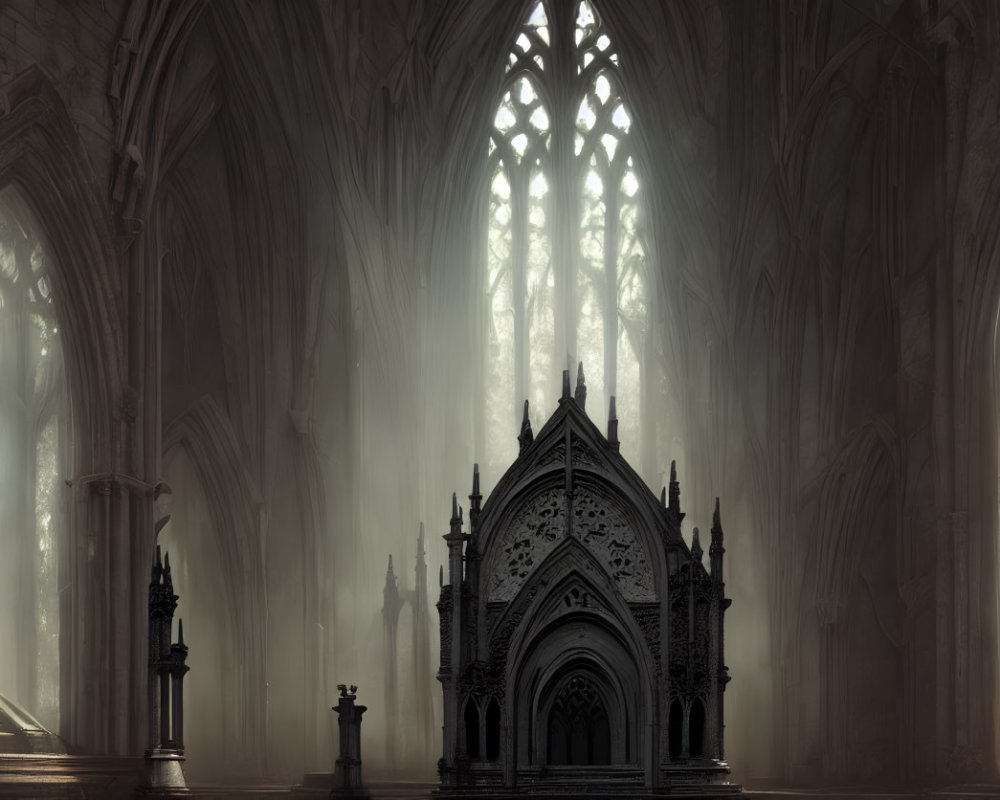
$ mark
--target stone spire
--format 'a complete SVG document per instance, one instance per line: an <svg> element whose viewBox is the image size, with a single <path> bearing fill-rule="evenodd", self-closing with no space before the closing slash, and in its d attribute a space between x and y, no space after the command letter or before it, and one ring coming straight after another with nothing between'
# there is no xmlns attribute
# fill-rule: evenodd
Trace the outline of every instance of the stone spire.
<svg viewBox="0 0 1000 800"><path fill-rule="evenodd" d="M477 529L482 497L480 490L480 480L478 463L475 463L473 469L473 481L472 492L469 496L470 504L470 532L474 535Z"/></svg>
<svg viewBox="0 0 1000 800"><path fill-rule="evenodd" d="M684 515L681 511L680 506L680 492L679 483L677 479L676 461L671 461L671 468L669 490L669 509L679 521L683 519Z"/></svg>
<svg viewBox="0 0 1000 800"><path fill-rule="evenodd" d="M615 450L619 449L620 445L618 437L618 421L616 413L616 400L614 394L610 398L607 431L607 438L609 443Z"/></svg>
<svg viewBox="0 0 1000 800"><path fill-rule="evenodd" d="M575 391L575 400L581 409L585 409L587 393L587 387L586 387L583 367L583 363L581 360L578 364L577 381Z"/></svg>
<svg viewBox="0 0 1000 800"><path fill-rule="evenodd" d="M529 416L529 405L528 400L525 400L521 430L518 438L520 445L519 455L523 453L532 443L534 439Z"/></svg>
<svg viewBox="0 0 1000 800"><path fill-rule="evenodd" d="M711 541L709 553L710 557L711 572L713 580L720 582L722 581L722 561L725 550L723 546L723 531L721 523L719 498L717 496L713 516L713 525L711 531Z"/></svg>

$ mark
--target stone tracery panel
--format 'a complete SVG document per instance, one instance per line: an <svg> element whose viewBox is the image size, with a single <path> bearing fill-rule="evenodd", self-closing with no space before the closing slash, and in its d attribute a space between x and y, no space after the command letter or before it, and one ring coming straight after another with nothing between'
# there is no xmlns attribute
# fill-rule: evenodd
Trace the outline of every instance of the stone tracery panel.
<svg viewBox="0 0 1000 800"><path fill-rule="evenodd" d="M562 491L553 489L539 494L524 504L507 528L498 544L499 551L493 562L489 583L488 596L490 601L509 601L513 599L529 574L555 547L564 536L566 531L565 497Z"/></svg>
<svg viewBox="0 0 1000 800"><path fill-rule="evenodd" d="M652 570L647 553L621 512L604 498L585 488L576 490L573 500L573 520L574 534L588 549L616 582L624 598L631 602L649 602L657 599ZM488 580L488 597L490 602L508 602L514 599L527 577L546 557L566 534L565 496L560 489L552 489L538 495L525 504L510 523L498 544Z"/></svg>
<svg viewBox="0 0 1000 800"><path fill-rule="evenodd" d="M573 503L574 533L588 548L616 582L625 599L632 602L646 602L656 600L652 569L647 554L632 528L615 506L588 489L583 488L576 491Z"/></svg>

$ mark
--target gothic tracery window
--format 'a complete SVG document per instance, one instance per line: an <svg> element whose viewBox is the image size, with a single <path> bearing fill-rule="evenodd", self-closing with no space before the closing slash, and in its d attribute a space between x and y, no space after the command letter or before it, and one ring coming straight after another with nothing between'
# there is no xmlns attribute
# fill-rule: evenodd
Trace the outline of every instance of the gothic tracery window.
<svg viewBox="0 0 1000 800"><path fill-rule="evenodd" d="M64 470L67 413L59 331L53 307L46 252L25 202L14 187L0 191L0 463L4 481L0 482L0 541L4 554L0 577L0 607L8 611L0 622L0 693L10 695L52 729L58 730L59 696L59 539L66 520L61 489Z"/></svg>
<svg viewBox="0 0 1000 800"><path fill-rule="evenodd" d="M599 765L611 763L611 741L610 724L603 700L597 688L586 676L578 674L568 679L558 693L549 712L547 752L547 763L555 765Z"/></svg>
<svg viewBox="0 0 1000 800"><path fill-rule="evenodd" d="M638 456L643 338L647 328L647 269L642 220L642 189L635 165L631 139L632 119L621 90L617 53L594 7L588 1L542 0L533 6L511 49L489 143L490 174L487 254L488 348L486 373L487 461L500 470L516 456L515 430L524 398L546 417L555 403L560 371L583 361L588 383L588 410L595 421L605 418L609 396L616 395L621 445L627 457Z"/></svg>

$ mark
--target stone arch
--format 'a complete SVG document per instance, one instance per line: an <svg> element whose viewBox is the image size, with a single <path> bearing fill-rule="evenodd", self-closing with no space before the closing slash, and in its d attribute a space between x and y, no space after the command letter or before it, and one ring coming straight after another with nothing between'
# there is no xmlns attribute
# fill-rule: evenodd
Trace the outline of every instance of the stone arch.
<svg viewBox="0 0 1000 800"><path fill-rule="evenodd" d="M62 343L50 288L51 254L44 246L45 234L25 202L20 186L9 184L0 191L0 215L5 263L0 268L0 460L11 467L0 485L0 547L5 557L0 563L0 606L11 611L0 617L0 641L17 642L17 646L0 649L0 685L7 696L16 699L51 731L58 731L60 702L59 647L60 603L58 565L67 552L68 536L66 515L69 491L63 481L70 476L71 430Z"/></svg>
<svg viewBox="0 0 1000 800"><path fill-rule="evenodd" d="M702 758L705 753L705 737L707 726L706 708L701 698L695 697L691 702L688 712L688 750L691 758Z"/></svg>
<svg viewBox="0 0 1000 800"><path fill-rule="evenodd" d="M487 705L485 713L485 721L484 755L487 760L494 761L499 757L502 719L500 705L496 696L491 696Z"/></svg>
<svg viewBox="0 0 1000 800"><path fill-rule="evenodd" d="M0 188L14 186L43 233L45 248L52 257L49 273L62 346L73 444L69 458L71 497L67 521L68 583L60 598L60 639L67 657L60 660L60 685L77 683L91 687L91 692L64 694L68 702L61 704L60 734L72 743L84 742L94 752L127 753L145 737L145 676L129 672L129 663L145 663L146 645L130 633L146 625L145 587L141 581L130 581L129 575L148 575L152 540L130 534L132 497L148 497L153 489L135 478L123 440L137 415L137 394L127 389L122 312L118 299L119 273L111 226L86 153L60 95L43 72L33 65L0 89L4 101L0 115ZM124 686L115 686L101 676L106 673L133 675ZM113 704L123 712L112 716L103 712ZM143 506L138 518L152 526ZM109 586L109 591L93 592L94 585ZM104 565L117 564L114 576Z"/></svg>
<svg viewBox="0 0 1000 800"><path fill-rule="evenodd" d="M471 759L479 759L481 755L480 730L480 711L476 697L469 696L465 701L462 718L463 722L463 742L466 756Z"/></svg>
<svg viewBox="0 0 1000 800"><path fill-rule="evenodd" d="M672 761L680 758L683 750L684 726L684 711L681 702L678 698L674 698L670 703L668 715L668 753Z"/></svg>
<svg viewBox="0 0 1000 800"><path fill-rule="evenodd" d="M613 762L643 770L646 785L652 785L656 767L654 725L655 670L642 633L613 583L583 544L571 539L556 549L536 571L494 629L494 637L499 636L512 620L522 617L533 622L515 630L508 647L507 669L508 680L505 711L508 722L503 750L505 779L511 785L518 768L543 764L546 731L541 721L551 686L576 670L584 670L596 678L606 699L605 706L623 709L621 718L612 721ZM588 606L563 604L563 595L580 586L595 600Z"/></svg>
<svg viewBox="0 0 1000 800"><path fill-rule="evenodd" d="M0 117L0 186L15 185L45 234L46 243L52 254L51 276L57 317L64 330L64 351L75 435L81 440L75 450L75 468L78 474L109 472L122 466L111 463L121 413L130 411L122 395L124 380L124 351L117 296L117 263L112 235L93 173L87 168L89 161L63 102L47 77L34 65L2 88L10 109Z"/></svg>
<svg viewBox="0 0 1000 800"><path fill-rule="evenodd" d="M644 710L640 699L643 693L638 666L625 645L605 624L604 620L589 614L571 614L560 619L532 642L530 652L513 675L512 728L517 739L514 756L518 767L537 767L547 764L549 734L548 721L553 702L561 687L575 676L586 675L595 687L608 713L612 743L611 763L620 764L637 763L632 747L643 738L639 719Z"/></svg>
<svg viewBox="0 0 1000 800"><path fill-rule="evenodd" d="M624 707L615 703L618 698L614 692L608 691L612 684L609 676L596 673L586 661L554 677L542 692L537 717L539 725L539 740L536 746L539 756L544 755L543 763L548 766L607 765L614 763L627 763L629 758L629 740Z"/></svg>
<svg viewBox="0 0 1000 800"><path fill-rule="evenodd" d="M535 535L527 548L537 570L540 563L557 547L567 528L563 497L564 468L557 465L543 472L529 473L526 479L510 487L510 492L490 508L490 524L482 529L483 547L482 573L488 582L485 588L491 600L509 600L531 580L531 574L506 579L498 566L506 556L504 545L510 541L509 533L525 525L518 515L524 515L536 532L541 513L549 511L541 501L551 497L556 516L546 520L556 532L557 538L547 543ZM665 594L667 582L666 560L662 556L662 540L657 523L644 500L608 480L609 476L590 469L574 469L574 490L582 498L590 496L608 499L608 505L626 526L644 560L643 569L648 575L645 581L652 584L643 600L653 600ZM573 514L582 510L574 504ZM500 572L501 578L490 578Z"/></svg>
<svg viewBox="0 0 1000 800"><path fill-rule="evenodd" d="M244 738L235 749L234 757L249 764L261 764L263 759L266 694L265 669L265 586L262 550L264 502L259 489L243 465L243 457L229 419L214 400L206 395L168 425L164 433L164 454L180 446L187 452L203 485L218 543L229 612L234 626L241 634L237 637L239 652L233 662L243 666L236 674L238 684L234 712L235 729L243 732Z"/></svg>

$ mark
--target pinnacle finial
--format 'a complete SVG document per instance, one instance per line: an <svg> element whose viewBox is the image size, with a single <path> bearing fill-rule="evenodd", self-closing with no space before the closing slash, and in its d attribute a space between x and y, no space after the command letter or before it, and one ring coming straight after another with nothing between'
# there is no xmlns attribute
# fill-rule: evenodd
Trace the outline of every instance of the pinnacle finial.
<svg viewBox="0 0 1000 800"><path fill-rule="evenodd" d="M575 391L575 401L583 410L585 407L587 392L584 374L583 363L581 360L578 364L577 379Z"/></svg>
<svg viewBox="0 0 1000 800"><path fill-rule="evenodd" d="M524 402L524 408L521 429L518 439L520 444L520 448L519 453L523 453L533 441L533 434L530 421L529 412L529 403L527 399Z"/></svg>
<svg viewBox="0 0 1000 800"><path fill-rule="evenodd" d="M418 535L417 544L416 563L415 570L418 574L422 574L426 581L426 555L425 542L424 525L421 521Z"/></svg>
<svg viewBox="0 0 1000 800"><path fill-rule="evenodd" d="M723 533L721 522L719 498L717 496L713 516L713 526L711 532L710 558L712 558L713 574L717 574L721 581L721 569L722 557L725 551L723 545Z"/></svg>
<svg viewBox="0 0 1000 800"><path fill-rule="evenodd" d="M567 401L570 397L570 384L569 369L562 371L562 399Z"/></svg>
<svg viewBox="0 0 1000 800"><path fill-rule="evenodd" d="M616 400L614 395L610 396L607 436L608 442L617 449L619 447L618 432L618 421L616 411Z"/></svg>
<svg viewBox="0 0 1000 800"><path fill-rule="evenodd" d="M171 570L169 560L169 553L165 551L163 561L163 569L162 573L163 579L162 581L168 592L173 593L173 588Z"/></svg>
<svg viewBox="0 0 1000 800"><path fill-rule="evenodd" d="M672 512L679 517L681 513L680 508L680 492L679 483L677 479L676 461L671 461L671 477L669 485L669 507Z"/></svg>
<svg viewBox="0 0 1000 800"><path fill-rule="evenodd" d="M439 588L443 587L443 565L439 565Z"/></svg>
<svg viewBox="0 0 1000 800"><path fill-rule="evenodd" d="M184 646L183 629L183 622L181 618L178 618L178 645L182 647Z"/></svg>
<svg viewBox="0 0 1000 800"><path fill-rule="evenodd" d="M458 513L457 494L453 492L452 501L452 521L458 520Z"/></svg>
<svg viewBox="0 0 1000 800"><path fill-rule="evenodd" d="M480 485L479 468L478 463L474 463L473 472L473 481L472 492L469 496L470 506L470 524L472 527L472 533L475 534L478 527L478 521L482 496L480 492Z"/></svg>
<svg viewBox="0 0 1000 800"><path fill-rule="evenodd" d="M389 554L388 559L388 563L386 576L388 581L390 577L394 576L393 559L392 554Z"/></svg>
<svg viewBox="0 0 1000 800"><path fill-rule="evenodd" d="M665 508L667 505L667 491L666 486L663 486L661 490L661 495L660 497L661 503Z"/></svg>
<svg viewBox="0 0 1000 800"><path fill-rule="evenodd" d="M701 563L702 560L703 550L700 544L699 533L699 529L694 527L691 551L692 556L696 562Z"/></svg>

